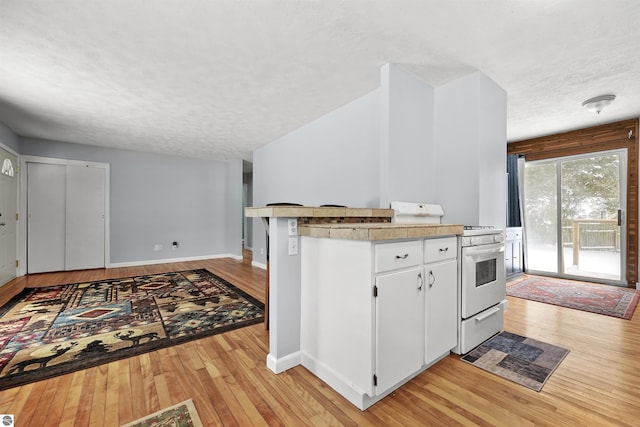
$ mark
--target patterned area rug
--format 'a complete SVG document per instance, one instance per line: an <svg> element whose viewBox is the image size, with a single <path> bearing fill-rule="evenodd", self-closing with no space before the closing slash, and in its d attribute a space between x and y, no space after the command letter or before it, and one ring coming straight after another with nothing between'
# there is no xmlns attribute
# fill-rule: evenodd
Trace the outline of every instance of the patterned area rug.
<svg viewBox="0 0 640 427"><path fill-rule="evenodd" d="M595 284L577 281L537 277L531 277L507 287L507 295L520 298L586 311L625 319L629 320L632 316L640 298L640 292L636 290L614 286Z"/></svg>
<svg viewBox="0 0 640 427"><path fill-rule="evenodd" d="M540 391L547 380L569 352L569 350L512 333L504 331L496 335L465 355L461 359L485 370L536 391Z"/></svg>
<svg viewBox="0 0 640 427"><path fill-rule="evenodd" d="M166 347L195 339L262 322L264 317L262 303L207 270L202 269L67 285L63 285L26 290L0 309L0 390Z"/></svg>
<svg viewBox="0 0 640 427"><path fill-rule="evenodd" d="M202 427L203 425L199 417L195 407L191 399L180 403L121 426L122 427L149 427L153 426L158 427Z"/></svg>

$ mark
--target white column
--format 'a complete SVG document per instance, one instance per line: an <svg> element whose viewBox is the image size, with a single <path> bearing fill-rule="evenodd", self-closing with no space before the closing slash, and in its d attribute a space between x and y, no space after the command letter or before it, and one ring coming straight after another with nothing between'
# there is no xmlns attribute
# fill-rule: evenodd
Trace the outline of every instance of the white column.
<svg viewBox="0 0 640 427"><path fill-rule="evenodd" d="M300 349L301 291L300 247L297 255L288 255L288 233L287 226L288 218L270 218L269 225L269 318L270 340L270 352L267 356L267 367L277 374L301 363Z"/></svg>

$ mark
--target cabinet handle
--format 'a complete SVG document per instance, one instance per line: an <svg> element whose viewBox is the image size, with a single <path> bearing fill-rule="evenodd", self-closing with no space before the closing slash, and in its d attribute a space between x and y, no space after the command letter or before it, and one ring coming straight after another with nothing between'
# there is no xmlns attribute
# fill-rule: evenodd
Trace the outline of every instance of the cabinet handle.
<svg viewBox="0 0 640 427"><path fill-rule="evenodd" d="M422 291L423 283L422 273L419 273L418 276L418 285L419 283L418 290L421 291Z"/></svg>
<svg viewBox="0 0 640 427"><path fill-rule="evenodd" d="M435 276L434 276L432 271L430 269L429 274L429 288L433 288L432 287L436 280Z"/></svg>
<svg viewBox="0 0 640 427"><path fill-rule="evenodd" d="M400 255L396 255L396 259L405 259L410 255L407 253L402 256Z"/></svg>
<svg viewBox="0 0 640 427"><path fill-rule="evenodd" d="M441 248L440 247L439 252L444 253L442 252L447 252L449 248L447 247L445 248Z"/></svg>

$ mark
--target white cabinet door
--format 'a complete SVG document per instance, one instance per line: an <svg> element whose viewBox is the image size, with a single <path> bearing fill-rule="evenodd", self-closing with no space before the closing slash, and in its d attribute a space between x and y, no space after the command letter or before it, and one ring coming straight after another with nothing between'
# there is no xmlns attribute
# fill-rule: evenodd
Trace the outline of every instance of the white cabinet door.
<svg viewBox="0 0 640 427"><path fill-rule="evenodd" d="M66 233L66 243L65 247L66 261L65 270L71 270L105 267L105 169L84 166L67 166Z"/></svg>
<svg viewBox="0 0 640 427"><path fill-rule="evenodd" d="M60 271L65 269L65 235L66 195L66 166L54 164L34 163L27 163L28 182L27 199L28 218L27 247L27 267L29 273L35 273L51 271Z"/></svg>
<svg viewBox="0 0 640 427"><path fill-rule="evenodd" d="M418 371L423 364L424 328L424 284L423 269L419 267L395 273L377 276L375 282L377 287L376 308L376 341L375 362L376 370L375 374L377 379L376 394L382 393L395 384Z"/></svg>
<svg viewBox="0 0 640 427"><path fill-rule="evenodd" d="M426 330L425 339L425 364L429 364L446 354L457 345L457 263L455 259L449 261L425 266L426 314L425 325Z"/></svg>

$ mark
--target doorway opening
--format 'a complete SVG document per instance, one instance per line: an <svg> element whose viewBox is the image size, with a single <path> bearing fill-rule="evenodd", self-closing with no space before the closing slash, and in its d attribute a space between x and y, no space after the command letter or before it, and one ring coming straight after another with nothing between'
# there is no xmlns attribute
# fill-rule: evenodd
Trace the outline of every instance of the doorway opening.
<svg viewBox="0 0 640 427"><path fill-rule="evenodd" d="M253 163L243 160L242 205L242 245L243 261L251 265L253 261L253 225L252 218L247 218L245 215L245 208L253 205Z"/></svg>
<svg viewBox="0 0 640 427"><path fill-rule="evenodd" d="M627 187L627 165L626 150L613 150L601 152L525 162L523 174L523 207L525 234L525 252L527 273L595 281L626 286L625 276L626 268L626 239L625 214Z"/></svg>

